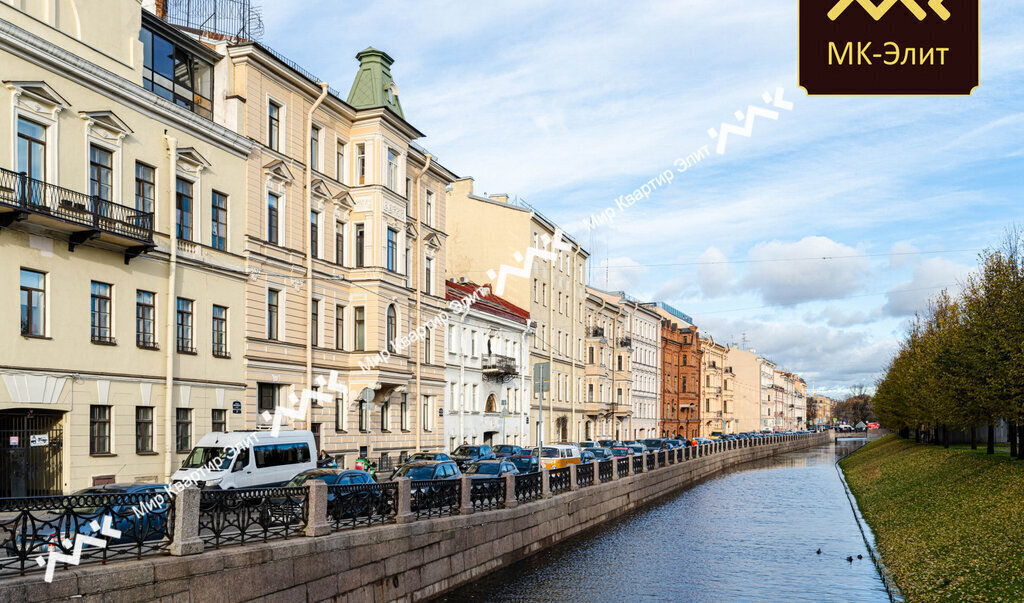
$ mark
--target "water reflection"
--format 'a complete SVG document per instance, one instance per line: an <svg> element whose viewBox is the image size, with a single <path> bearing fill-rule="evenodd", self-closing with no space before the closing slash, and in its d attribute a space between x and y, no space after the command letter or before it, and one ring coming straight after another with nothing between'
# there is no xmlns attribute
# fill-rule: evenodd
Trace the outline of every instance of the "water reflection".
<svg viewBox="0 0 1024 603"><path fill-rule="evenodd" d="M597 531L569 541L449 594L444 601L722 601L889 601L870 560L833 462L864 443L852 441L766 459L728 470L666 502L607 524Z"/></svg>

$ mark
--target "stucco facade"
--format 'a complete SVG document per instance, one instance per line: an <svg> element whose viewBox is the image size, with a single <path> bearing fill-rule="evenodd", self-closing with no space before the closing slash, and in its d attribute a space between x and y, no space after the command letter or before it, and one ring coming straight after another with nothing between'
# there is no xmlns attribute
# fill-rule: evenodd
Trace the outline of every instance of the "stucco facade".
<svg viewBox="0 0 1024 603"><path fill-rule="evenodd" d="M199 437L213 429L243 427L241 417L231 412L233 401L244 399L245 247L245 164L252 142L209 120L208 106L182 107L152 91L151 41L157 36L186 56L208 65L216 55L145 19L138 0L97 0L88 4L62 0L55 2L0 3L0 57L4 86L0 100L0 254L3 282L21 289L21 308L15 290L0 297L0 314L23 317L21 329L11 323L0 350L1 496L67 492L109 481L165 481ZM195 81L197 97L209 94Z"/></svg>
<svg viewBox="0 0 1024 603"><path fill-rule="evenodd" d="M530 347L531 371L541 362L550 365L550 390L542 395L533 394L531 405L531 438L536 442L579 441L584 436L583 353L585 330L585 266L588 254L579 244L560 231L557 226L532 207L512 202L507 195L480 196L473 192L473 180L467 178L455 182L447 194L449 245L447 249L446 274L451 280L463 277L492 286L497 294L520 307L529 309L531 319L538 324Z"/></svg>
<svg viewBox="0 0 1024 603"><path fill-rule="evenodd" d="M728 347L714 341L711 336L701 338L701 347L703 351L701 367L701 376L703 411L701 430L703 437L717 436L736 432L734 397L735 374L733 368L729 366L727 361Z"/></svg>
<svg viewBox="0 0 1024 603"><path fill-rule="evenodd" d="M735 376L733 380L733 396L734 418L736 422L735 431L739 433L760 431L762 427L761 422L761 371L760 367L763 361L753 350L746 350L733 346L727 351L727 367L732 369Z"/></svg>

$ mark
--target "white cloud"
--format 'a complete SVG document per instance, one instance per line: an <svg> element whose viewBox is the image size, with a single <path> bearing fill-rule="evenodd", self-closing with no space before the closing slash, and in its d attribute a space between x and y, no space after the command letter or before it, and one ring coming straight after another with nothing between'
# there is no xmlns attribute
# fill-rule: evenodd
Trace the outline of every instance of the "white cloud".
<svg viewBox="0 0 1024 603"><path fill-rule="evenodd" d="M601 261L593 267L590 279L590 284L598 288L608 291L625 291L635 296L648 269L629 257L615 257Z"/></svg>
<svg viewBox="0 0 1024 603"><path fill-rule="evenodd" d="M894 286L887 294L888 300L882 309L886 314L897 317L910 315L926 308L929 300L935 296L944 287L959 291L958 283L962 282L972 267L956 263L944 258L931 258L923 261L914 268L912 279Z"/></svg>
<svg viewBox="0 0 1024 603"><path fill-rule="evenodd" d="M807 301L840 298L860 289L869 271L869 263L863 252L825 237L813 236L791 243L775 241L755 245L748 255L757 262L751 266L743 280L743 285L759 292L768 304L791 305Z"/></svg>
<svg viewBox="0 0 1024 603"><path fill-rule="evenodd" d="M921 249L905 241L899 241L892 245L889 252L890 256L890 269L899 269L905 266L912 265L918 261L920 256L916 255Z"/></svg>
<svg viewBox="0 0 1024 603"><path fill-rule="evenodd" d="M874 322L883 316L880 307L870 311L856 311L848 312L832 306L830 306L819 312L815 313L808 313L804 315L804 320L810 323L824 322L830 326L839 328L844 327L848 327L866 324Z"/></svg>
<svg viewBox="0 0 1024 603"><path fill-rule="evenodd" d="M709 247L698 259L699 264L697 278L701 290L707 298L715 298L730 293L734 288L734 272L733 265L728 263L728 258L717 247Z"/></svg>

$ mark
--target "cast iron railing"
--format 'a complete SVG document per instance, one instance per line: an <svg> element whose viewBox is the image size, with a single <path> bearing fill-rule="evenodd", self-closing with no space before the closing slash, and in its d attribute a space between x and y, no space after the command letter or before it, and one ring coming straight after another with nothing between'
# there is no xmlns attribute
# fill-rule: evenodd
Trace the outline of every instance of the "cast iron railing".
<svg viewBox="0 0 1024 603"><path fill-rule="evenodd" d="M521 474L517 475L515 481L515 495L518 502L523 503L541 498L542 494L542 472L536 472Z"/></svg>
<svg viewBox="0 0 1024 603"><path fill-rule="evenodd" d="M549 489L552 494L561 493L570 489L570 469L567 467L556 469L549 470Z"/></svg>
<svg viewBox="0 0 1024 603"><path fill-rule="evenodd" d="M253 488L223 491L219 490L203 490L200 495L199 522L199 537L207 544L215 548L235 544L243 544L248 541L286 538L299 534L306 524L308 515L308 489L304 487L277 487L273 488Z"/></svg>
<svg viewBox="0 0 1024 603"><path fill-rule="evenodd" d="M74 541L79 534L104 541L105 547L84 542L81 552L81 563L98 563L161 554L167 550L172 539L173 505L168 494L157 491L149 493L130 493L92 494L22 498L0 498L0 576L23 574L33 571L44 571L46 566L38 564L38 558L46 561L49 552L71 555L75 548ZM57 563L57 569L67 569L68 563ZM108 535L102 534L105 527Z"/></svg>
<svg viewBox="0 0 1024 603"><path fill-rule="evenodd" d="M632 459L633 473L642 473L644 470L644 463L643 456L637 455L631 457Z"/></svg>
<svg viewBox="0 0 1024 603"><path fill-rule="evenodd" d="M334 530L338 530L394 522L398 507L398 482L385 482L376 484L328 485L328 506L327 513Z"/></svg>
<svg viewBox="0 0 1024 603"><path fill-rule="evenodd" d="M598 475L601 483L613 480L614 461L610 459L599 461L598 468Z"/></svg>
<svg viewBox="0 0 1024 603"><path fill-rule="evenodd" d="M660 467L664 467L667 463L666 455L666 451L657 451L657 465Z"/></svg>
<svg viewBox="0 0 1024 603"><path fill-rule="evenodd" d="M437 517L458 514L461 504L461 480L457 479L450 480L416 480L411 482L411 509L417 519L428 517Z"/></svg>
<svg viewBox="0 0 1024 603"><path fill-rule="evenodd" d="M502 507L505 501L506 487L506 481L504 477L496 478L476 478L471 480L471 489L470 494L472 506L475 511L494 509Z"/></svg>
<svg viewBox="0 0 1024 603"><path fill-rule="evenodd" d="M646 466L646 471L650 471L654 469L656 465L656 459L654 454L645 455L647 459Z"/></svg>
<svg viewBox="0 0 1024 603"><path fill-rule="evenodd" d="M41 215L51 216L66 222L81 225L87 229L108 232L146 243L152 243L154 226L152 212L144 212L137 209L30 178L26 174L0 168L0 205Z"/></svg>
<svg viewBox="0 0 1024 603"><path fill-rule="evenodd" d="M627 457L620 457L615 459L616 469L620 478L628 476L629 474L630 459Z"/></svg>
<svg viewBox="0 0 1024 603"><path fill-rule="evenodd" d="M592 463L588 462L589 463L582 463L577 466L576 477L577 486L582 487L589 486L594 484L594 469Z"/></svg>

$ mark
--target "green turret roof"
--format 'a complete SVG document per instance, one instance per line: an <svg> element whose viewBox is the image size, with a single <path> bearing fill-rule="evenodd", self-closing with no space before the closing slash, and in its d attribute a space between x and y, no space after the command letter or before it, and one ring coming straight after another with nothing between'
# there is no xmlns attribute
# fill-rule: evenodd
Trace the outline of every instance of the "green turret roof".
<svg viewBox="0 0 1024 603"><path fill-rule="evenodd" d="M352 106L358 109L388 107L404 119L404 115L399 101L397 88L394 83L390 71L390 67L394 61L386 52L369 47L355 55L360 62L359 70L351 88L347 101Z"/></svg>

